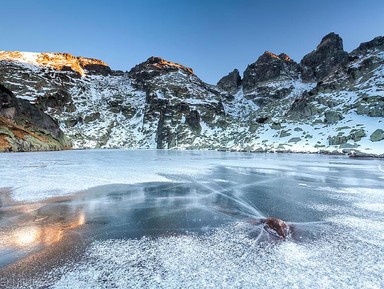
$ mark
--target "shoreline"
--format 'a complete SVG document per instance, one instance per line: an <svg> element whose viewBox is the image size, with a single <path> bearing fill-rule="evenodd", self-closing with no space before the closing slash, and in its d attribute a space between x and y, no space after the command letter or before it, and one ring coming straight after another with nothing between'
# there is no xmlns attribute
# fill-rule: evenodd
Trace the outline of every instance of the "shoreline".
<svg viewBox="0 0 384 289"><path fill-rule="evenodd" d="M339 151L335 150L331 151L326 150L312 151L298 151L275 149L266 149L246 150L224 149L214 149L206 148L202 149L190 148L173 148L167 149L145 148L66 148L62 150L52 150L30 151L0 151L0 153L8 154L17 153L39 153L50 152L73 151L83 151L106 150L137 150L142 151L146 150L177 151L211 151L235 153L261 153L270 154L274 153L279 154L297 154L320 155L324 155L345 156L351 158L367 158L384 159L384 153L378 154L361 152L361 151L350 149L343 149L343 151Z"/></svg>

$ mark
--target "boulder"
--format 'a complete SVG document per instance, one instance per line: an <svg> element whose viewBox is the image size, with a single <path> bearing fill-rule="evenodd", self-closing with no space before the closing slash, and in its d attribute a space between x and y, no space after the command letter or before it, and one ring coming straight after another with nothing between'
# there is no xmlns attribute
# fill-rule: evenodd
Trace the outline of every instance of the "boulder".
<svg viewBox="0 0 384 289"><path fill-rule="evenodd" d="M384 130L381 129L377 129L371 134L370 139L372 142L376 142L380 141L384 139Z"/></svg>
<svg viewBox="0 0 384 289"><path fill-rule="evenodd" d="M290 227L287 223L280 219L273 217L269 217L260 221L264 224L264 229L271 235L278 238L283 239L288 238L291 234L291 229Z"/></svg>
<svg viewBox="0 0 384 289"><path fill-rule="evenodd" d="M100 118L100 112L95 112L90 114L89 114L84 117L84 121L85 123L89 123L94 121Z"/></svg>
<svg viewBox="0 0 384 289"><path fill-rule="evenodd" d="M301 120L309 118L316 114L318 110L311 102L311 96L306 90L302 95L302 96L295 100L292 104L286 115L290 118L294 120Z"/></svg>
<svg viewBox="0 0 384 289"><path fill-rule="evenodd" d="M366 136L365 130L363 129L353 129L352 131L351 129L350 135L350 139L354 140L355 141L359 141L364 137Z"/></svg>
<svg viewBox="0 0 384 289"><path fill-rule="evenodd" d="M332 137L328 137L329 146L330 145L341 145L346 144L349 139L349 137L345 136L334 136Z"/></svg>
<svg viewBox="0 0 384 289"><path fill-rule="evenodd" d="M270 125L271 129L277 130L280 130L282 127L281 123L274 122Z"/></svg>
<svg viewBox="0 0 384 289"><path fill-rule="evenodd" d="M260 117L255 120L256 122L257 123L262 124L266 123L269 119L269 117Z"/></svg>
<svg viewBox="0 0 384 289"><path fill-rule="evenodd" d="M365 97L358 99L354 104L355 109L356 107L356 113L360 115L367 115L371 117L384 117L384 97L382 96L371 96L369 97Z"/></svg>
<svg viewBox="0 0 384 289"><path fill-rule="evenodd" d="M296 143L302 140L300 139L302 138L296 137L292 138L287 142L290 143Z"/></svg>
<svg viewBox="0 0 384 289"><path fill-rule="evenodd" d="M332 111L326 111L324 114L325 120L324 118L324 123L329 124L334 124L338 122L338 121L343 119L344 118L340 112Z"/></svg>
<svg viewBox="0 0 384 289"><path fill-rule="evenodd" d="M279 137L283 138L291 135L292 134L288 131L290 130L282 130L279 135Z"/></svg>

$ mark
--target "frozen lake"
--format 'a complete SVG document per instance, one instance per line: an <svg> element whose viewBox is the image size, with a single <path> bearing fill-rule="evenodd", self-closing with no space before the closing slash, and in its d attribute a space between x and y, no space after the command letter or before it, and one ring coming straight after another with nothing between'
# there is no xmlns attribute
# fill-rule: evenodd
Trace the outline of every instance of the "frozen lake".
<svg viewBox="0 0 384 289"><path fill-rule="evenodd" d="M384 161L377 159L350 159L342 156L232 153L206 151L126 150L93 150L34 153L0 154L0 288L384 288ZM261 226L253 222L270 216L281 218L293 228L292 236L286 240L278 240L269 235Z"/></svg>

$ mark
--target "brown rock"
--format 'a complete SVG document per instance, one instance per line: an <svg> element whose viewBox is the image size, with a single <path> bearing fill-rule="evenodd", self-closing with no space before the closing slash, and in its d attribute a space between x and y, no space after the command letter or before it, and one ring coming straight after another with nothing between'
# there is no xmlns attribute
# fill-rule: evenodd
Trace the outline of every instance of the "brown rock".
<svg viewBox="0 0 384 289"><path fill-rule="evenodd" d="M280 219L273 217L269 217L263 220L264 228L267 232L273 236L283 239L287 238L291 233L291 229L290 229L289 225Z"/></svg>

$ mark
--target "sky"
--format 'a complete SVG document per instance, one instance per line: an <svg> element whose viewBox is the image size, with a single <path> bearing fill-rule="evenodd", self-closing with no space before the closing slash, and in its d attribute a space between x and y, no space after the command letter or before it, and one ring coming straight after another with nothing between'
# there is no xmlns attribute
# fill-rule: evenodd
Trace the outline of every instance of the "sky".
<svg viewBox="0 0 384 289"><path fill-rule="evenodd" d="M63 1L29 0L13 0L1 2L0 29L1 33L0 50L42 52L67 52L74 55L102 59L113 69L127 71L151 56L158 56L192 68L197 76L207 83L214 84L221 78L237 67L241 73L265 51L270 51L276 54L284 52L296 61L300 61L304 55L314 50L324 36L330 32L336 32L343 38L345 51L351 51L361 43L384 35L384 0L296 0L286 1L231 0L91 0L67 0Z"/></svg>

